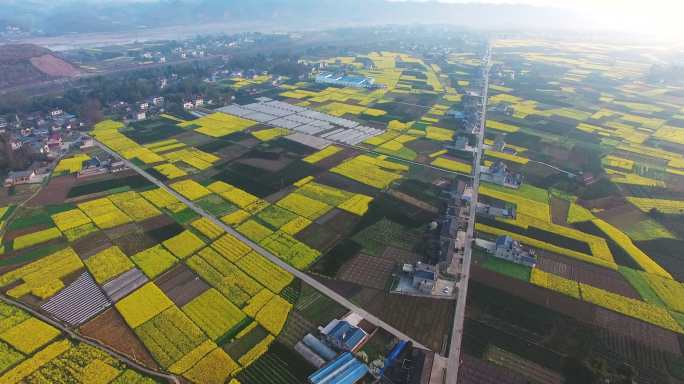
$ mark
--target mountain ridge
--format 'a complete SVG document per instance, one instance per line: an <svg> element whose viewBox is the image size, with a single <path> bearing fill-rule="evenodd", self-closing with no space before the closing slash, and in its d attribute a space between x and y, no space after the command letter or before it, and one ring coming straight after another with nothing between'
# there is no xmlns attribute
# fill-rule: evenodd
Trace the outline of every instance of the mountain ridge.
<svg viewBox="0 0 684 384"><path fill-rule="evenodd" d="M28 30L37 31L49 36L77 33L126 31L135 28L149 28L219 22L261 22L289 28L298 25L309 27L324 27L329 24L338 25L348 23L377 24L436 23L488 29L496 28L505 29L515 28L548 29L576 28L586 16L574 11L553 8L514 4L489 4L422 2L402 2L382 0L260 0L241 1L235 0L191 0L129 1L118 3L91 1L86 8L79 2L54 4L41 0L23 2L13 1L0 8L0 22L19 25Z"/></svg>

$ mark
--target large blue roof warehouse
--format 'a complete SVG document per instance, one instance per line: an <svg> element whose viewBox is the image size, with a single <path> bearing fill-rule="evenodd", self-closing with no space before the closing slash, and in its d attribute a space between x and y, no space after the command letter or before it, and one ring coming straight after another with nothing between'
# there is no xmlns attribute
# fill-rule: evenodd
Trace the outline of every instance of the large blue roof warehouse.
<svg viewBox="0 0 684 384"><path fill-rule="evenodd" d="M308 379L311 384L354 384L363 378L368 372L368 367L363 363L354 357L350 352L346 352L324 366L320 369L309 376Z"/></svg>

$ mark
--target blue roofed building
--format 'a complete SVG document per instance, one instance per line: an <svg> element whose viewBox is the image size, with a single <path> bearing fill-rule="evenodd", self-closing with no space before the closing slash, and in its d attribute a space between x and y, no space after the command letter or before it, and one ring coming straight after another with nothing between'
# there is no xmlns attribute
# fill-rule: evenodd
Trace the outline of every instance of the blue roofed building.
<svg viewBox="0 0 684 384"><path fill-rule="evenodd" d="M327 343L338 350L347 351L354 351L368 339L368 333L344 320L333 319L325 328L320 328L321 333Z"/></svg>
<svg viewBox="0 0 684 384"><path fill-rule="evenodd" d="M354 384L366 376L369 370L367 366L353 356L350 352L346 352L324 366L320 369L309 376L308 380L310 384Z"/></svg>
<svg viewBox="0 0 684 384"><path fill-rule="evenodd" d="M302 341L302 342L313 351L321 357L327 361L333 360L337 355L337 353L324 344L317 338L310 334L306 334Z"/></svg>
<svg viewBox="0 0 684 384"><path fill-rule="evenodd" d="M437 279L437 272L435 266L419 262L414 265L412 276L412 280L413 286L421 292L428 294L432 293L435 287Z"/></svg>

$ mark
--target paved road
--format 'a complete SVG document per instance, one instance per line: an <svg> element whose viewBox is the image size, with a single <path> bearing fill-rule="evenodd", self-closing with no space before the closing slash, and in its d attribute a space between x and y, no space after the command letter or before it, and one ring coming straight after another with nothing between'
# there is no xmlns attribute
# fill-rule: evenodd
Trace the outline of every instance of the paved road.
<svg viewBox="0 0 684 384"><path fill-rule="evenodd" d="M56 321L49 317L44 315L25 304L14 300L4 295L0 294L0 300L10 305L13 305L22 309L29 313L33 316L59 329L63 332L70 338L101 349L133 368L148 375L176 384L180 384L180 380L176 376L155 371L148 368L131 359L97 340L83 336L75 332L61 323Z"/></svg>
<svg viewBox="0 0 684 384"><path fill-rule="evenodd" d="M464 319L467 296L468 284L471 263L472 245L479 188L480 176L480 166L483 149L484 135L486 118L489 72L489 66L491 55L491 51L488 47L487 57L485 63L484 84L481 123L473 167L473 176L472 195L469 214L465 247L464 246L463 259L462 276L459 283L458 294L450 344L445 383L452 384L456 384L458 379L458 372L460 364L460 358Z"/></svg>
<svg viewBox="0 0 684 384"><path fill-rule="evenodd" d="M94 139L95 144L113 156L120 159L129 167L159 187L164 189L178 199L187 205L200 215L209 219L228 233L234 236L271 261L332 299L346 308L363 316L366 320L379 327L383 328L398 338L404 340L409 340L416 346L422 348L429 349L420 343L361 308L305 273L291 266L264 248L248 239L231 227L209 214L181 195L142 169L126 159L125 159L102 143Z"/></svg>

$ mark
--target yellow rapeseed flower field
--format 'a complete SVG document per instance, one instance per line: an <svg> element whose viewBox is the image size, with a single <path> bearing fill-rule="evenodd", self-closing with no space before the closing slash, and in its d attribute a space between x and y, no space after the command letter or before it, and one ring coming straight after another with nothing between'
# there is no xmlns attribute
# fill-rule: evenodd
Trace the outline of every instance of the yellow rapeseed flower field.
<svg viewBox="0 0 684 384"><path fill-rule="evenodd" d="M373 200L372 197L361 194L355 194L349 199L338 205L338 208L357 215L362 216L366 213L370 204Z"/></svg>
<svg viewBox="0 0 684 384"><path fill-rule="evenodd" d="M580 287L582 299L591 303L634 318L680 333L684 333L684 331L681 327L664 308L659 307L642 301L626 297L594 287L586 284L580 283Z"/></svg>
<svg viewBox="0 0 684 384"><path fill-rule="evenodd" d="M183 375L192 382L207 384L223 384L229 378L231 374L240 367L222 348L217 348L205 356L192 368Z"/></svg>
<svg viewBox="0 0 684 384"><path fill-rule="evenodd" d="M5 373L0 378L0 384L13 384L23 382L25 378L35 371L71 348L71 343L67 340L62 340L53 343L44 348L31 357L23 361Z"/></svg>
<svg viewBox="0 0 684 384"><path fill-rule="evenodd" d="M176 256L180 259L184 259L201 249L206 245L203 241L189 230L185 230L179 234L162 242L162 244Z"/></svg>
<svg viewBox="0 0 684 384"><path fill-rule="evenodd" d="M646 271L650 273L670 279L674 278L664 269L654 261L646 254L633 244L633 243L629 237L617 228L601 219L595 219L591 221L602 231L612 239L626 252L630 255L630 257Z"/></svg>
<svg viewBox="0 0 684 384"><path fill-rule="evenodd" d="M271 235L273 232L268 228L254 220L251 219L244 222L236 228L237 231L251 240L255 242L259 242L264 239Z"/></svg>
<svg viewBox="0 0 684 384"><path fill-rule="evenodd" d="M256 252L252 251L238 260L237 265L250 276L269 289L273 292L278 293L293 281L294 276L270 261Z"/></svg>
<svg viewBox="0 0 684 384"><path fill-rule="evenodd" d="M430 163L431 165L448 170L457 172L466 173L468 174L472 172L472 164L464 163L442 157L438 157Z"/></svg>
<svg viewBox="0 0 684 384"><path fill-rule="evenodd" d="M89 216L94 223L101 229L108 229L113 227L131 222L131 218L124 213L118 208L107 198L102 198L78 204L78 207Z"/></svg>
<svg viewBox="0 0 684 384"><path fill-rule="evenodd" d="M280 128L269 128L265 129L251 133L256 138L261 141L269 141L279 137L287 135L291 133L288 129Z"/></svg>
<svg viewBox="0 0 684 384"><path fill-rule="evenodd" d="M278 336L283 327L290 311L292 309L292 305L280 296L274 295L261 309L257 314L255 320L263 327L273 335Z"/></svg>
<svg viewBox="0 0 684 384"><path fill-rule="evenodd" d="M221 217L221 221L231 226L238 225L248 219L252 214L240 209L228 214Z"/></svg>
<svg viewBox="0 0 684 384"><path fill-rule="evenodd" d="M48 324L32 317L14 326L1 334L0 339L6 342L19 351L25 354L31 354L54 339L60 334L59 330Z"/></svg>
<svg viewBox="0 0 684 384"><path fill-rule="evenodd" d="M86 259L84 263L95 279L99 283L103 283L131 269L135 266L123 252L117 246L113 246L102 251Z"/></svg>
<svg viewBox="0 0 684 384"><path fill-rule="evenodd" d="M276 205L306 218L313 220L323 215L334 208L320 201L316 200L295 192L288 195L276 203Z"/></svg>
<svg viewBox="0 0 684 384"><path fill-rule="evenodd" d="M294 235L298 233L302 230L309 226L313 221L303 217L299 216L282 226L279 230L286 233L290 235Z"/></svg>
<svg viewBox="0 0 684 384"><path fill-rule="evenodd" d="M245 314L227 299L218 291L212 288L198 296L182 307L183 312L213 340L217 340L245 318Z"/></svg>
<svg viewBox="0 0 684 384"><path fill-rule="evenodd" d="M153 205L136 192L132 191L129 191L108 196L109 199L121 210L130 217L137 221L140 221L160 215L162 213Z"/></svg>
<svg viewBox="0 0 684 384"><path fill-rule="evenodd" d="M210 340L206 340L198 346L191 351L186 354L177 361L172 364L169 368L169 372L176 374L181 374L187 371L195 365L196 363L210 352L217 348L217 346L214 342Z"/></svg>
<svg viewBox="0 0 684 384"><path fill-rule="evenodd" d="M223 113L214 113L198 119L178 124L182 127L195 126L200 126L195 131L211 137L220 137L244 130L256 124L256 122L231 115Z"/></svg>
<svg viewBox="0 0 684 384"><path fill-rule="evenodd" d="M157 245L139 252L131 257L131 259L138 267L141 270L150 278L154 278L169 269L178 262L177 258L160 244Z"/></svg>
<svg viewBox="0 0 684 384"><path fill-rule="evenodd" d="M486 128L501 131L508 133L513 133L518 131L519 129L518 127L508 124L495 121L491 120L487 120L486 124Z"/></svg>
<svg viewBox="0 0 684 384"><path fill-rule="evenodd" d="M570 296L577 299L580 299L579 285L576 281L567 279L557 275L543 271L538 268L533 268L530 277L530 283L545 288Z"/></svg>
<svg viewBox="0 0 684 384"><path fill-rule="evenodd" d="M668 214L684 214L684 201L678 200L657 199L651 198L647 198L631 197L631 196L626 199L644 212L649 212L654 209L661 213Z"/></svg>
<svg viewBox="0 0 684 384"><path fill-rule="evenodd" d="M251 250L251 248L241 241L232 235L227 233L212 243L211 247L228 260L234 263Z"/></svg>
<svg viewBox="0 0 684 384"><path fill-rule="evenodd" d="M224 233L223 229L207 218L205 217L201 217L191 223L191 226L201 233L203 235L212 240Z"/></svg>
<svg viewBox="0 0 684 384"><path fill-rule="evenodd" d="M13 248L16 250L20 250L26 248L52 240L61 237L62 233L56 228L49 228L47 229L23 235L16 237L13 241Z"/></svg>
<svg viewBox="0 0 684 384"><path fill-rule="evenodd" d="M401 172L408 170L407 166L386 160L381 157L373 157L365 155L361 155L344 162L329 170L330 171L379 189L383 189L389 186L393 182L401 178Z"/></svg>
<svg viewBox="0 0 684 384"><path fill-rule="evenodd" d="M173 305L173 303L153 282L149 282L129 295L125 297L115 304L116 307L131 328L135 328Z"/></svg>
<svg viewBox="0 0 684 384"><path fill-rule="evenodd" d="M171 205L179 203L179 202L174 196L164 189L160 188L156 188L156 189L145 191L141 193L143 197L159 208L165 208Z"/></svg>
<svg viewBox="0 0 684 384"><path fill-rule="evenodd" d="M332 145L325 148L302 159L304 161L308 163L314 164L339 152L343 149L342 148Z"/></svg>
<svg viewBox="0 0 684 384"><path fill-rule="evenodd" d="M91 222L90 218L84 214L81 210L77 209L74 209L62 212L52 215L51 217L56 226L63 232L68 230Z"/></svg>
<svg viewBox="0 0 684 384"><path fill-rule="evenodd" d="M186 176L187 172L179 168L173 164L161 164L153 167L158 172L166 177L171 180L177 178Z"/></svg>
<svg viewBox="0 0 684 384"><path fill-rule="evenodd" d="M63 285L61 280L70 274L82 268L83 264L80 257L71 248L67 247L50 255L8 272L0 276L0 288L19 281L19 284L7 292L8 295L17 298L21 297L29 293L36 295L42 292L39 297L45 299L56 293Z"/></svg>
<svg viewBox="0 0 684 384"><path fill-rule="evenodd" d="M78 154L68 158L62 159L55 168L53 172L56 174L69 173L76 173L82 170L83 161L84 162L91 159L87 154Z"/></svg>
<svg viewBox="0 0 684 384"><path fill-rule="evenodd" d="M183 196L190 200L197 200L210 194L212 192L200 184L193 180L184 180L170 184L170 187Z"/></svg>

